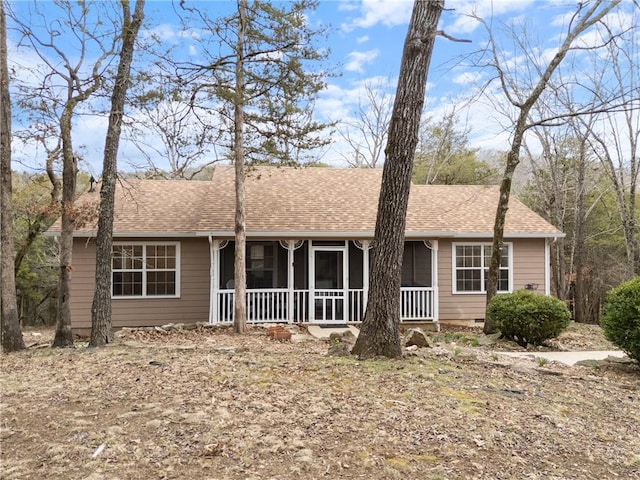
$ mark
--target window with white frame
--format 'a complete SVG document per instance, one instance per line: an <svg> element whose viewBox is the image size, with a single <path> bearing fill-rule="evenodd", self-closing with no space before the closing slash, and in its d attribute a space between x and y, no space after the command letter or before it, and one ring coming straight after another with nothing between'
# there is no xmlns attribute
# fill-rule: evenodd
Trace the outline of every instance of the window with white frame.
<svg viewBox="0 0 640 480"><path fill-rule="evenodd" d="M179 297L179 278L180 246L178 242L138 243L126 243L114 242L112 258L112 297Z"/></svg>
<svg viewBox="0 0 640 480"><path fill-rule="evenodd" d="M453 293L486 293L486 285L492 250L492 244L466 243L453 243ZM504 244L501 251L498 285L498 292L509 292L512 278L511 255L512 248L511 244Z"/></svg>

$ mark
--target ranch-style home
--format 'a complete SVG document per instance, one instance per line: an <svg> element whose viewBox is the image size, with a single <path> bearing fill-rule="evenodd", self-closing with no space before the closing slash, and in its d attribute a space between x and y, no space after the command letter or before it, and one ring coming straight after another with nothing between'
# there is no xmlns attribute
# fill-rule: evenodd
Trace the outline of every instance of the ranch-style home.
<svg viewBox="0 0 640 480"><path fill-rule="evenodd" d="M249 171L246 183L246 260L248 321L253 323L276 322L319 324L353 324L363 320L368 293L370 257L382 171L376 169L294 168L256 167ZM116 194L112 267L112 318L114 326L147 326L192 322L230 323L234 315L234 226L235 202L233 166L218 166L209 181L122 180ZM485 288L498 186L411 186L402 269L401 314L402 322L429 322L448 321L483 322L485 314ZM563 234L516 199L512 197L506 223L499 286L501 293L529 287L550 294L550 244ZM87 225L74 232L72 287L72 319L74 330L89 330L95 271L95 226ZM99 202L97 191L83 194L78 202ZM50 234L57 235L55 225Z"/></svg>

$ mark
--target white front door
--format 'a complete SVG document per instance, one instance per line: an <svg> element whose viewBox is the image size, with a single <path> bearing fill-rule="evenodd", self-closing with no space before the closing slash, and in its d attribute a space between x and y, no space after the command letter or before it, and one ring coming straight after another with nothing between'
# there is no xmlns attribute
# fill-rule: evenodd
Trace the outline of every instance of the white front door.
<svg viewBox="0 0 640 480"><path fill-rule="evenodd" d="M312 261L310 271L310 282L311 288L310 303L310 322L321 323L345 323L347 319L348 283L347 271L348 267L345 247L313 247L312 252Z"/></svg>

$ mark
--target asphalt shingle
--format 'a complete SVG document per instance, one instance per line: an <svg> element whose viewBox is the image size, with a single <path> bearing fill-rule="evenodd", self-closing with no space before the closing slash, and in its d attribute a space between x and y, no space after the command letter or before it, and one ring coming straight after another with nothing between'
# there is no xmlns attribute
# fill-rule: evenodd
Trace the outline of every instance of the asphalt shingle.
<svg viewBox="0 0 640 480"><path fill-rule="evenodd" d="M382 173L381 169L352 169L272 167L257 167L249 169L246 180L246 227L249 236L297 236L304 231L311 236L334 235L344 231L355 238L370 238L374 231ZM212 233L233 235L235 212L234 170L232 166L218 166L211 181L196 181L124 180L117 186L113 235L191 235ZM407 215L407 235L455 236L490 235L493 230L494 217L499 193L497 186L462 186L412 185ZM560 236L559 231L512 196L505 226L505 236ZM78 202L99 202L99 193L85 193ZM95 226L87 225L77 231L79 235L95 234Z"/></svg>

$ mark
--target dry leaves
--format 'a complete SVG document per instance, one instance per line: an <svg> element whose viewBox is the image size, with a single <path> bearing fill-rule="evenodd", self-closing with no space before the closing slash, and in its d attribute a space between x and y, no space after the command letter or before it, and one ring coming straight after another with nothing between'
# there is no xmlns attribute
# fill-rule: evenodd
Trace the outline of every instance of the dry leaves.
<svg viewBox="0 0 640 480"><path fill-rule="evenodd" d="M326 342L284 343L268 340L264 329L257 328L241 337L224 330L198 330L175 332L128 332L115 345L100 349L53 350L41 347L2 357L2 374L0 479L60 478L105 479L281 479L285 478L468 479L571 479L640 478L640 369L572 367L550 364L540 367L534 361L498 360L485 348L456 350L444 343L401 361L379 360L360 362L350 357L328 357Z"/></svg>

